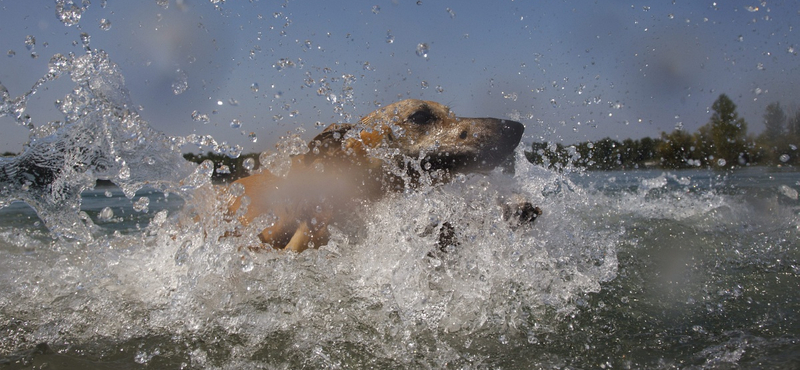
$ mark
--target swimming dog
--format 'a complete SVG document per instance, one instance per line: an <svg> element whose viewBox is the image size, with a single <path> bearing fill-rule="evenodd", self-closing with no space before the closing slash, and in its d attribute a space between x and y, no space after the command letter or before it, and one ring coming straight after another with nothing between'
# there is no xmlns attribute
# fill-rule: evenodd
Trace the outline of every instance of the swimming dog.
<svg viewBox="0 0 800 370"><path fill-rule="evenodd" d="M357 124L332 124L308 143L308 152L292 157L290 170L282 177L267 170L235 181L231 186L236 195L228 208L229 216L237 218L245 226L258 221L259 228L264 227L258 236L263 243L274 248L299 252L309 248L317 248L327 243L329 236L327 226L352 216L357 206L382 198L393 192L445 183L459 173L488 171L500 165L511 156L521 139L525 127L519 122L490 118L461 118L454 115L449 108L436 102L410 99L391 104L366 115ZM522 223L532 222L542 211L526 202L504 205L504 217ZM452 226L446 222L441 228L439 240L440 248L454 243Z"/></svg>

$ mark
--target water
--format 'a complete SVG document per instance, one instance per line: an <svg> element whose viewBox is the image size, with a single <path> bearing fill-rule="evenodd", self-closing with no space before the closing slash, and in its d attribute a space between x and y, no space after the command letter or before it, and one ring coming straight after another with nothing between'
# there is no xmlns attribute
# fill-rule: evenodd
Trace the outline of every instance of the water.
<svg viewBox="0 0 800 370"><path fill-rule="evenodd" d="M32 129L31 141L18 157L3 159L0 223L0 363L13 368L434 368L794 368L800 366L800 294L798 171L757 168L728 172L699 171L555 172L528 164L518 152L514 177L498 172L460 177L449 185L396 195L358 210L361 222L335 228L329 245L299 254L249 251L253 236L223 237L236 225L219 217L221 204L207 193L213 165L192 166L178 160L181 144L205 144L224 154L232 151L207 136L168 137L151 129L136 113L121 75L108 56L95 50L80 56L58 57L42 83L69 76L77 88L59 103L65 121ZM514 229L504 222L496 198L517 193L545 210L534 227ZM460 247L445 256L429 256L436 243L425 227L445 220L455 226ZM25 98L5 95L0 112L25 124Z"/></svg>

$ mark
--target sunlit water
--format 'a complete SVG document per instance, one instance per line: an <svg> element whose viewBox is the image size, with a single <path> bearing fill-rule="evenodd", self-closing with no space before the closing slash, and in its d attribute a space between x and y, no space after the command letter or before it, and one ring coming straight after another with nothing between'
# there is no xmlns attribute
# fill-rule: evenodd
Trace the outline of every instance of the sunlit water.
<svg viewBox="0 0 800 370"><path fill-rule="evenodd" d="M103 53L54 58L50 75L42 79L71 78L77 88L59 104L65 122L35 129L24 154L3 160L0 224L0 363L13 367L84 368L526 368L795 368L800 365L800 258L798 251L800 172L757 168L728 172L701 171L557 172L528 164L519 150L515 174L466 175L444 186L397 194L358 211L360 222L336 227L329 245L302 253L252 252L246 248L253 236L222 237L232 226L218 215L216 199L197 194L209 182L211 167L182 163L179 151L184 143L203 144L234 156L237 149L215 144L210 137L169 138L153 130L136 115L120 74ZM503 219L497 199L513 193L525 197L545 211L533 227L511 228ZM454 225L460 246L444 255L435 254L436 235L424 231L431 225L446 221ZM19 112L26 98L4 96L0 113L26 121ZM96 179L111 180L116 186L93 186Z"/></svg>

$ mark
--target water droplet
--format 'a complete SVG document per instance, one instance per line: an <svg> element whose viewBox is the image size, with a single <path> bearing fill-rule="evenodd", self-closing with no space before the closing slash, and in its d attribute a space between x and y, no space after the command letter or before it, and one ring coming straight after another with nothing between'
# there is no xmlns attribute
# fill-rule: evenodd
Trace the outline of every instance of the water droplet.
<svg viewBox="0 0 800 370"><path fill-rule="evenodd" d="M113 210L109 207L104 207L98 215L97 217L99 221L103 222L107 222L111 220L112 219L114 215Z"/></svg>
<svg viewBox="0 0 800 370"><path fill-rule="evenodd" d="M765 70L764 64L759 62L757 65L757 69L760 70Z"/></svg>
<svg viewBox="0 0 800 370"><path fill-rule="evenodd" d="M8 49L7 55L8 57L12 57L16 55L16 52L15 51L10 49L9 51Z"/></svg>
<svg viewBox="0 0 800 370"><path fill-rule="evenodd" d="M376 5L372 7L372 13L377 14L379 13L381 9L380 6Z"/></svg>
<svg viewBox="0 0 800 370"><path fill-rule="evenodd" d="M173 91L174 95L180 95L188 89L188 75L180 68L176 70L176 76L171 86Z"/></svg>
<svg viewBox="0 0 800 370"><path fill-rule="evenodd" d="M254 158L246 158L243 162L242 166L247 172L252 171L255 167L255 162Z"/></svg>
<svg viewBox="0 0 800 370"><path fill-rule="evenodd" d="M131 175L130 168L127 164L123 163L121 168L118 174L118 178L122 180L126 180L129 179Z"/></svg>
<svg viewBox="0 0 800 370"><path fill-rule="evenodd" d="M739 35L737 38L738 43L739 42L743 42L743 35Z"/></svg>
<svg viewBox="0 0 800 370"><path fill-rule="evenodd" d="M134 211L147 213L149 209L150 199L147 197L142 197L133 203L133 207Z"/></svg>
<svg viewBox="0 0 800 370"><path fill-rule="evenodd" d="M34 36L30 35L27 35L24 42L28 51L32 50L35 46L36 41Z"/></svg>
<svg viewBox="0 0 800 370"><path fill-rule="evenodd" d="M82 0L80 6L76 5L74 0L56 0L55 12L58 19L66 26L72 26L78 24L81 18L83 12L87 9L90 4L90 0Z"/></svg>
<svg viewBox="0 0 800 370"><path fill-rule="evenodd" d="M455 12L450 8L449 7L445 9L449 15L451 19L454 19L456 16Z"/></svg>
<svg viewBox="0 0 800 370"><path fill-rule="evenodd" d="M104 18L100 20L100 24L99 25L100 29L104 31L108 31L111 27L111 22L107 19Z"/></svg>
<svg viewBox="0 0 800 370"><path fill-rule="evenodd" d="M257 140L257 136L255 132L251 132L248 134L248 138L254 143L256 143L258 139Z"/></svg>
<svg viewBox="0 0 800 370"><path fill-rule="evenodd" d="M153 355L149 355L146 351L137 351L134 357L134 361L138 364L146 364L148 363L150 359L152 359Z"/></svg>
<svg viewBox="0 0 800 370"><path fill-rule="evenodd" d="M386 39L386 43L391 44L394 42L395 38L393 34L392 35L391 30L387 30Z"/></svg>
<svg viewBox="0 0 800 370"><path fill-rule="evenodd" d="M438 85L435 88L436 92L439 93L443 93L444 91L443 87L442 87Z"/></svg>
<svg viewBox="0 0 800 370"><path fill-rule="evenodd" d="M260 91L259 90L259 86L258 83L252 83L251 86L251 91L256 92Z"/></svg>
<svg viewBox="0 0 800 370"><path fill-rule="evenodd" d="M218 174L224 175L231 174L231 170L229 166L223 164L218 167L215 172Z"/></svg>
<svg viewBox="0 0 800 370"><path fill-rule="evenodd" d="M84 32L80 34L80 39L83 46L86 51L91 51L90 43L91 39L91 36L87 33Z"/></svg>
<svg viewBox="0 0 800 370"><path fill-rule="evenodd" d="M787 154L781 154L779 158L780 161L785 163L789 161L790 160L790 156Z"/></svg>
<svg viewBox="0 0 800 370"><path fill-rule="evenodd" d="M54 75L58 75L63 72L67 71L70 67L69 63L67 58L61 54L55 54L50 60L48 64L49 73Z"/></svg>
<svg viewBox="0 0 800 370"><path fill-rule="evenodd" d="M167 9L169 5L169 0L156 0L156 4L159 6L160 6L165 9Z"/></svg>
<svg viewBox="0 0 800 370"><path fill-rule="evenodd" d="M233 147L228 147L226 155L230 158L235 159L239 157L244 149L242 147L238 145L234 145Z"/></svg>
<svg viewBox="0 0 800 370"><path fill-rule="evenodd" d="M725 159L721 158L717 160L717 165L721 167L725 166L727 162L726 161Z"/></svg>
<svg viewBox="0 0 800 370"><path fill-rule="evenodd" d="M190 240L185 240L176 252L174 259L177 266L181 266L185 264L189 258L189 254L188 251L192 244Z"/></svg>
<svg viewBox="0 0 800 370"><path fill-rule="evenodd" d="M424 80L422 81L421 82L421 88L423 89L427 89L429 86L428 82Z"/></svg>
<svg viewBox="0 0 800 370"><path fill-rule="evenodd" d="M296 65L292 60L281 58L272 66L275 68L279 71L284 69L291 68L295 67Z"/></svg>
<svg viewBox="0 0 800 370"><path fill-rule="evenodd" d="M236 129L240 128L242 124L240 120L238 119L232 119L230 123L230 127Z"/></svg>
<svg viewBox="0 0 800 370"><path fill-rule="evenodd" d="M210 120L207 114L203 114L199 113L196 109L191 114L191 118L196 122L201 122L205 124L206 124L210 122Z"/></svg>
<svg viewBox="0 0 800 370"><path fill-rule="evenodd" d="M800 194L798 194L798 191L784 184L785 185L780 185L779 190L782 194L789 198L793 200L797 200L800 196Z"/></svg>
<svg viewBox="0 0 800 370"><path fill-rule="evenodd" d="M427 43L419 43L417 46L416 51L416 55L424 58L428 58L429 46Z"/></svg>
<svg viewBox="0 0 800 370"><path fill-rule="evenodd" d="M255 265L252 258L249 253L244 253L241 257L240 262L240 266L243 272L249 272L253 270Z"/></svg>

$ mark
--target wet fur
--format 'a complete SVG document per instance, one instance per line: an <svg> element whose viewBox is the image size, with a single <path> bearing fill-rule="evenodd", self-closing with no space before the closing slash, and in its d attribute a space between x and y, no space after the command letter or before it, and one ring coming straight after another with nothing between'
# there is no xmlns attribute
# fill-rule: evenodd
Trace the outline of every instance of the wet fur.
<svg viewBox="0 0 800 370"><path fill-rule="evenodd" d="M299 252L306 249L325 245L329 239L328 225L351 217L357 206L382 198L390 193L419 186L424 181L433 185L449 181L454 174L490 170L508 158L519 143L524 127L517 122L487 118L458 118L445 106L431 101L404 100L379 109L362 118L358 124L332 124L308 144L308 153L293 157L291 167L285 178L265 171L235 181L232 187L243 186L243 194L235 198L227 211L246 226L260 219L264 226L259 236L263 243L274 248ZM525 202L521 205L506 205L505 218L517 218L522 222L532 222L542 211ZM440 244L455 244L452 226L448 223L440 237Z"/></svg>

